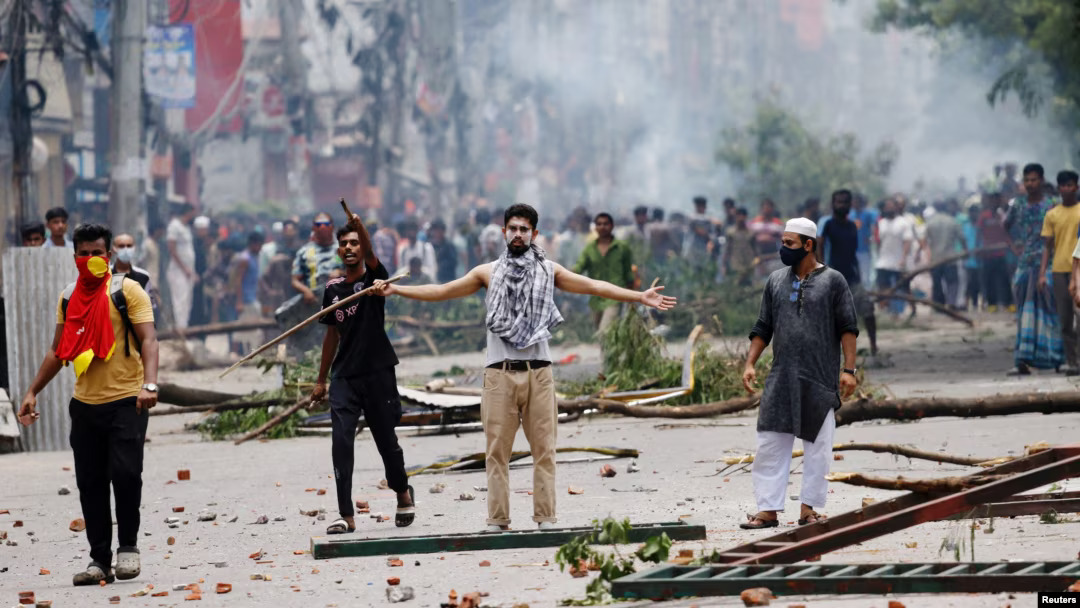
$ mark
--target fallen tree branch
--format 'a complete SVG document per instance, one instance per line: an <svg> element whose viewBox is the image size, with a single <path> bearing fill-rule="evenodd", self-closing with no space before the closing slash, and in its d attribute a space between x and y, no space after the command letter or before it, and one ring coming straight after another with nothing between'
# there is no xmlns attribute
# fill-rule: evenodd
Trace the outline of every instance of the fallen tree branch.
<svg viewBox="0 0 1080 608"><path fill-rule="evenodd" d="M871 299L880 300L896 299L919 304L923 304L956 320L964 323L970 326L974 326L974 322L970 318L955 311L948 307L928 299L915 296L905 293L894 293L871 291L866 293Z"/></svg>
<svg viewBox="0 0 1080 608"><path fill-rule="evenodd" d="M882 292L884 295L892 295L896 290L904 287L915 277L923 273L928 272L938 267L965 259L971 256L982 257L987 254L1008 249L1008 245L1004 244L999 244L975 249L968 252L957 253L913 269L900 277L896 284Z"/></svg>
<svg viewBox="0 0 1080 608"><path fill-rule="evenodd" d="M170 383L160 383L158 389L158 402L166 404L188 407L215 404L243 398L246 396L241 395L181 386Z"/></svg>
<svg viewBox="0 0 1080 608"><path fill-rule="evenodd" d="M597 410L604 413L613 413L635 418L668 418L681 419L709 417L739 412L757 407L761 398L755 397L739 397L719 402L682 406L631 406L618 401L596 398L590 398L575 400L558 400L558 408L560 412L568 413L583 412L589 410Z"/></svg>
<svg viewBox="0 0 1080 608"><path fill-rule="evenodd" d="M980 417L1032 413L1052 414L1080 412L1080 391L1048 392L1011 394L969 398L913 398L896 400L874 401L860 399L844 403L836 414L837 426L845 425L860 421L879 419L912 420L941 416Z"/></svg>
<svg viewBox="0 0 1080 608"><path fill-rule="evenodd" d="M189 338L209 335L265 329L273 329L279 326L273 319L259 319L257 320L249 320L215 323L188 327L181 332L174 329L162 331L156 336L160 340L168 340L180 338Z"/></svg>
<svg viewBox="0 0 1080 608"><path fill-rule="evenodd" d="M906 491L922 493L937 492L954 493L1009 477L1006 475L994 475L924 479L887 478L868 476L858 473L832 473L826 476L827 481L846 483L852 485L881 489Z"/></svg>
<svg viewBox="0 0 1080 608"><path fill-rule="evenodd" d="M253 399L240 399L215 404L175 407L162 409L156 408L150 410L150 416L156 416L207 412L212 413L227 411L279 406L288 402L279 396Z"/></svg>
<svg viewBox="0 0 1080 608"><path fill-rule="evenodd" d="M412 469L407 472L408 476L437 472L449 469L460 470L483 469L485 465L486 455L483 451L455 458L440 461ZM605 448L583 447L561 447L556 449L556 453L581 452L594 453L617 458L637 458L640 454L638 450L630 448ZM508 462L513 462L532 455L530 451L517 451L512 453Z"/></svg>
<svg viewBox="0 0 1080 608"><path fill-rule="evenodd" d="M832 448L833 452L846 451L869 451L879 453L889 453L914 459L918 459L941 463L955 464L969 466L982 466L989 462L997 464L1013 459L1008 457L993 459L963 456L921 450L902 445L881 443L852 443L834 444ZM729 466L754 462L754 455L748 454L743 456L722 458L722 462ZM804 456L803 450L793 450L792 459Z"/></svg>
<svg viewBox="0 0 1080 608"><path fill-rule="evenodd" d="M287 409L276 416L259 427L251 431L240 438L234 441L234 445L238 445L256 437L262 434L283 422L300 409L311 403L311 397L307 396L298 401Z"/></svg>

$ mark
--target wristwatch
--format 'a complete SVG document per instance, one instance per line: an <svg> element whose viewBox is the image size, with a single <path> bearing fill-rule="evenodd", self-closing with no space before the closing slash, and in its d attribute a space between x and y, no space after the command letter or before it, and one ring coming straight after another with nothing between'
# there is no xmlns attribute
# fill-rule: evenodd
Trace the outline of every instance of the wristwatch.
<svg viewBox="0 0 1080 608"><path fill-rule="evenodd" d="M143 385L142 384L142 389L152 393L158 393L158 385L154 383L148 383Z"/></svg>
<svg viewBox="0 0 1080 608"><path fill-rule="evenodd" d="M842 372L845 373L855 376L857 375L857 368L842 368Z"/></svg>

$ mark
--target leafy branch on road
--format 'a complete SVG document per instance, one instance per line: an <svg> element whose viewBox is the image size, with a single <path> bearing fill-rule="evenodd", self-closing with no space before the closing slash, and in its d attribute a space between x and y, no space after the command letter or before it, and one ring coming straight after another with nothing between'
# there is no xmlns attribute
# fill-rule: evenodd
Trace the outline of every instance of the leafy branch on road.
<svg viewBox="0 0 1080 608"><path fill-rule="evenodd" d="M631 525L629 519L617 520L608 516L603 521L593 520L593 530L571 540L556 551L555 559L562 572L569 566L571 574L577 577L586 575L588 571L598 571L599 575L587 584L585 599L564 599L562 605L582 606L608 604L615 601L610 592L612 581L635 572L634 557L644 562L657 563L667 560L671 546L671 539L664 533L650 538L631 556L622 556L617 546L627 544ZM597 545L611 545L612 553L599 551L592 546Z"/></svg>

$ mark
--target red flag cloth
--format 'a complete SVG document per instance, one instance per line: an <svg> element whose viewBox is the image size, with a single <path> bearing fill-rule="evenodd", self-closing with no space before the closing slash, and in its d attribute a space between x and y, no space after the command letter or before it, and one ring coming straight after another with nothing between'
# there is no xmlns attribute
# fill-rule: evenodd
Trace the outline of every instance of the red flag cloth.
<svg viewBox="0 0 1080 608"><path fill-rule="evenodd" d="M109 286L111 277L107 258L100 256L75 257L79 274L75 288L67 304L64 325L56 354L62 361L74 363L76 378L81 377L95 357L108 361L112 356L115 345L115 335L110 316Z"/></svg>

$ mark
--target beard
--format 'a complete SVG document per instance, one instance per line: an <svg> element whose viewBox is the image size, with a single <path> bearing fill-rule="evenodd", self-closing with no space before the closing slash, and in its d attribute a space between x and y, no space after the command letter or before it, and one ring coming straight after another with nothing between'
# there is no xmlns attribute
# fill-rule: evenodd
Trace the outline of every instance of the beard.
<svg viewBox="0 0 1080 608"><path fill-rule="evenodd" d="M524 244L524 242L520 240L514 240L507 244L507 249L510 255L517 257L525 254L530 248L530 244Z"/></svg>

